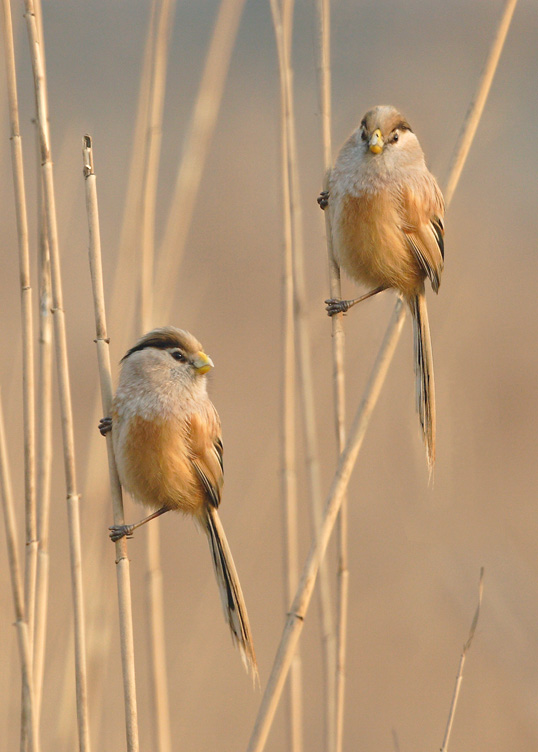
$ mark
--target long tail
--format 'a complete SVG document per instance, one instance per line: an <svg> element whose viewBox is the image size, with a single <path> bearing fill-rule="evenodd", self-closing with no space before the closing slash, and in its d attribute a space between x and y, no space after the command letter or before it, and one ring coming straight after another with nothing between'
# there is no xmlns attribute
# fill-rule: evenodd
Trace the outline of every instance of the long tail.
<svg viewBox="0 0 538 752"><path fill-rule="evenodd" d="M435 461L436 415L433 361L430 332L426 302L424 290L409 301L413 319L414 345L414 364L416 380L416 404L419 415L426 447L427 459L431 478Z"/></svg>
<svg viewBox="0 0 538 752"><path fill-rule="evenodd" d="M257 664L246 606L232 555L216 507L209 506L204 520L206 533L208 537L211 553L225 617L231 630L233 642L239 648L246 670L251 672L255 684L259 680Z"/></svg>

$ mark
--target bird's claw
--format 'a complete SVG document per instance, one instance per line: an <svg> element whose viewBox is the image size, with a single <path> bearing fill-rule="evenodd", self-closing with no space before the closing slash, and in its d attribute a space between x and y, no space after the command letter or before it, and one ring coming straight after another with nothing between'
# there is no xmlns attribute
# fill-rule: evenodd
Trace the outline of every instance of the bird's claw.
<svg viewBox="0 0 538 752"><path fill-rule="evenodd" d="M349 309L349 302L344 300L334 299L325 299L326 306L326 310L327 314L331 317L337 314L342 313L346 313Z"/></svg>
<svg viewBox="0 0 538 752"><path fill-rule="evenodd" d="M103 417L99 422L98 428L101 434L105 436L111 431L112 427L112 417Z"/></svg>
<svg viewBox="0 0 538 752"><path fill-rule="evenodd" d="M319 196L318 195L317 201L321 209L324 210L328 206L329 200L329 191L322 191Z"/></svg>
<svg viewBox="0 0 538 752"><path fill-rule="evenodd" d="M109 535L112 541L116 542L123 537L131 538L134 532L131 525L115 525L110 527L109 528Z"/></svg>

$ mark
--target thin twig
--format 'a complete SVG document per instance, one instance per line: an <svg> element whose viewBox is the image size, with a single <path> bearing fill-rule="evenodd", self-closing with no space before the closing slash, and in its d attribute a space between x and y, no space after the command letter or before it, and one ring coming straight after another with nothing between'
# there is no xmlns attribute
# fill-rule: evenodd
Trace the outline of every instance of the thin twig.
<svg viewBox="0 0 538 752"><path fill-rule="evenodd" d="M32 664L32 657L28 626L25 618L24 605L24 597L18 556L16 523L6 444L3 411L0 398L0 494L2 501L6 534L6 539L10 573L15 612L18 641L22 672L23 694L28 733L27 738L29 752L39 752L39 733L35 708L33 689Z"/></svg>
<svg viewBox="0 0 538 752"><path fill-rule="evenodd" d="M477 607L472 622L469 633L468 638L463 647L456 679L455 686L445 733L440 752L447 752L451 732L463 677L463 670L467 653L471 646L474 636L479 618L483 594L483 588L484 568L482 567L480 571L478 601Z"/></svg>
<svg viewBox="0 0 538 752"><path fill-rule="evenodd" d="M300 198L291 65L284 36L281 13L278 0L270 0L276 39L280 73L285 101L286 144L288 149L289 193L292 236L296 344L298 355L300 393L302 405L309 496L312 510L313 536L317 535L321 525L322 511L322 497L318 445L315 421L315 406L311 358L310 335L307 318L304 272L304 259L301 202ZM334 626L328 569L324 562L320 572L319 596L323 651L326 750L333 750L335 736L335 693L334 689L336 660Z"/></svg>
<svg viewBox="0 0 538 752"><path fill-rule="evenodd" d="M89 255L95 316L97 353L101 386L102 406L104 415L110 415L113 394L110 362L109 341L107 333L102 272L101 250L98 207L91 137L85 136L83 140L83 162L90 241L89 246ZM127 744L128 752L138 752L139 746L135 675L130 574L130 567L127 552L127 539L123 538L115 543L120 630L121 652L123 675ZM122 493L115 462L110 433L107 437L107 449L114 522L115 525L123 525L124 519Z"/></svg>
<svg viewBox="0 0 538 752"><path fill-rule="evenodd" d="M76 480L74 435L63 300L53 174L48 123L47 95L44 83L41 44L38 34L33 0L25 0L25 14L34 82L37 110L37 123L39 135L45 206L51 265L53 315L55 336L55 345L61 415L67 499L70 553L75 629L75 664L79 744L81 752L89 752L90 743L88 710L84 610L81 553L79 497Z"/></svg>
<svg viewBox="0 0 538 752"><path fill-rule="evenodd" d="M283 357L282 387L281 438L282 497L283 505L284 576L285 609L291 603L298 584L298 520L297 497L295 397L296 386L294 301L293 254L290 208L290 194L286 113L286 96L284 77L280 75L281 91L281 150L282 196L284 250L282 284L282 335ZM303 752L303 710L302 662L299 650L293 657L290 669L288 716L289 716L289 752ZM285 2L283 8L283 38L289 57L291 45L293 12L293 2Z"/></svg>
<svg viewBox="0 0 538 752"><path fill-rule="evenodd" d="M173 292L184 252L203 171L214 131L233 49L245 0L222 0L207 55L201 82L185 141L182 157L171 202L163 240L160 245L155 281L155 289L158 293L159 303L154 312L159 321L168 321L174 297Z"/></svg>
<svg viewBox="0 0 538 752"><path fill-rule="evenodd" d="M379 395L405 319L405 310L402 301L398 300L366 388L349 433L345 449L340 458L326 503L322 525L318 537L313 541L305 564L296 595L287 618L278 650L258 714L247 752L261 752L264 748L273 718L280 698L291 660L297 646L313 591L320 563L323 558L357 457L372 413Z"/></svg>
<svg viewBox="0 0 538 752"><path fill-rule="evenodd" d="M346 669L347 631L347 621L349 590L348 545L348 511L347 494L343 499L338 519L337 537L338 571L336 647L335 752L342 752L343 744ZM323 162L325 177L324 190L328 190L328 179L332 164L330 38L330 0L317 0L319 37L318 50L318 73L320 93L323 153ZM331 317L335 426L339 456L345 447L345 382L344 359L345 339L342 313ZM340 270L334 256L332 243L331 214L330 210L324 212L328 258L328 262L331 299L341 299L341 287Z"/></svg>

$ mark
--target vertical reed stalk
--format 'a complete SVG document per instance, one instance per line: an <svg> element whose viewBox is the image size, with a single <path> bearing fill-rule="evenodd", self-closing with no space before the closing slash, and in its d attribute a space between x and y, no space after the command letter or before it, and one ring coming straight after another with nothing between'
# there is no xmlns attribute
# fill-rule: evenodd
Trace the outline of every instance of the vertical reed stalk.
<svg viewBox="0 0 538 752"><path fill-rule="evenodd" d="M319 562L323 557L338 512L373 409L400 336L405 314L401 299L398 298L362 400L346 441L346 448L341 456L326 507L320 535L312 545L301 579L293 605L285 625L281 640L248 747L247 752L261 752L264 748L289 668L291 659L296 649L316 579ZM452 185L452 191L446 202L448 206L455 190L470 146L466 147L467 138L464 132L457 145L447 185ZM465 128L476 132L475 109L482 108L483 89L489 90L489 81L482 77L474 103L465 121ZM496 37L491 46L496 47Z"/></svg>
<svg viewBox="0 0 538 752"><path fill-rule="evenodd" d="M155 316L161 321L165 321L170 317L171 303L174 298L173 291L185 248L203 171L212 139L219 111L226 79L245 0L222 0L214 28L196 101L185 141L163 239L160 247L155 280L160 302L155 311Z"/></svg>
<svg viewBox="0 0 538 752"><path fill-rule="evenodd" d="M291 602L298 584L298 520L297 497L295 397L296 390L294 301L293 251L291 221L286 112L286 93L283 79L281 75L281 160L282 182L283 237L282 316L282 334L283 356L281 417L281 467L283 514L284 568L284 589L286 610ZM302 664L300 654L298 650L292 660L290 670L288 714L289 718L289 752L303 752L302 683ZM289 57L292 37L293 3L284 0L282 11L283 40Z"/></svg>
<svg viewBox="0 0 538 752"><path fill-rule="evenodd" d="M264 748L289 668L291 659L296 649L314 588L320 563L324 557L339 510L371 416L379 395L403 325L405 309L399 297L360 404L349 432L345 449L340 458L327 499L322 524L318 535L313 541L302 574L295 598L289 612L280 643L247 750L247 752L261 752Z"/></svg>
<svg viewBox="0 0 538 752"><path fill-rule="evenodd" d="M98 206L91 137L85 136L83 140L83 161L90 242L89 247L89 254L95 317L97 354L100 378L103 414L109 416L113 395L109 348L105 311ZM122 667L123 673L127 747L128 752L138 752L139 748L135 674L130 575L130 567L127 552L127 539L123 538L115 543ZM114 524L119 525L124 524L122 493L114 458L110 433L106 438L113 510Z"/></svg>
<svg viewBox="0 0 538 752"><path fill-rule="evenodd" d="M338 571L336 647L335 752L342 752L344 723L347 637L347 621L349 590L348 547L348 514L347 495L344 495L338 519L337 533ZM317 0L319 38L318 43L318 66L319 96L321 107L323 158L323 164L325 176L324 190L328 190L328 178L332 166L331 105L330 30L330 0ZM342 313L331 317L332 337L333 378L335 420L338 454L342 454L345 444L345 383L344 360L345 339ZM341 298L340 270L334 256L332 244L331 215L330 209L324 212L325 219L330 287L330 298Z"/></svg>
<svg viewBox="0 0 538 752"><path fill-rule="evenodd" d="M478 603L472 622L467 640L464 644L460 659L453 696L446 728L440 752L447 752L454 718L459 696L463 675L463 670L467 653L471 646L474 636L480 614L483 592L483 588L484 568L482 567L480 571Z"/></svg>
<svg viewBox="0 0 538 752"><path fill-rule="evenodd" d="M24 606L24 596L18 555L16 523L6 444L3 411L0 398L0 488L6 532L6 539L10 573L15 612L18 642L22 673L22 682L24 710L23 714L27 724L27 739L29 752L40 752L38 725L35 710L32 670L32 655L28 625L25 617Z"/></svg>
<svg viewBox="0 0 538 752"><path fill-rule="evenodd" d="M53 176L48 120L47 101L41 45L38 35L33 0L25 0L25 12L37 107L37 122L39 134L47 231L50 250L53 312L55 343L61 413L67 499L68 521L75 630L75 650L77 713L80 752L89 752L90 744L88 711L83 589L81 563L79 500L76 481L74 435L64 312Z"/></svg>
<svg viewBox="0 0 538 752"><path fill-rule="evenodd" d="M305 438L308 491L311 502L314 538L318 533L321 524L322 506L321 483L315 417L309 329L307 320L304 272L301 200L299 190L298 165L296 143L291 65L283 30L281 11L277 0L270 0L276 40L282 89L284 94L285 108L286 142L288 153L289 191L293 260L295 326L299 365L299 375ZM325 562L321 568L319 593L323 651L325 717L325 750L333 750L335 719L335 647L334 628L328 570Z"/></svg>
<svg viewBox="0 0 538 752"><path fill-rule="evenodd" d="M155 31L149 101L148 124L145 154L145 167L142 186L141 273L140 287L141 297L139 330L141 335L153 328L155 210L162 137L162 121L166 83L166 66L175 0L162 0L153 9L156 14ZM156 524L148 526L146 541L146 592L149 629L149 659L151 674L151 700L153 704L153 717L156 729L155 737L157 752L171 752L172 746L171 739L164 618L163 582L160 552L160 527Z"/></svg>

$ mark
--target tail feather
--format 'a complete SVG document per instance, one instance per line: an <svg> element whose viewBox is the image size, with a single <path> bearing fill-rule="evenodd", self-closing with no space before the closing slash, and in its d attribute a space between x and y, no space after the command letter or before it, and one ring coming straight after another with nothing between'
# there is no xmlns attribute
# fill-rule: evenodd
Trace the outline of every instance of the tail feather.
<svg viewBox="0 0 538 752"><path fill-rule="evenodd" d="M258 670L246 606L232 555L216 507L209 506L205 519L205 530L208 537L215 572L225 617L231 631L234 644L238 647L246 670L251 672L255 684L258 680Z"/></svg>
<svg viewBox="0 0 538 752"><path fill-rule="evenodd" d="M414 363L416 379L416 405L419 415L425 444L430 477L433 471L435 459L436 417L434 377L432 349L425 294L423 290L410 301L410 306L413 318L414 344Z"/></svg>

